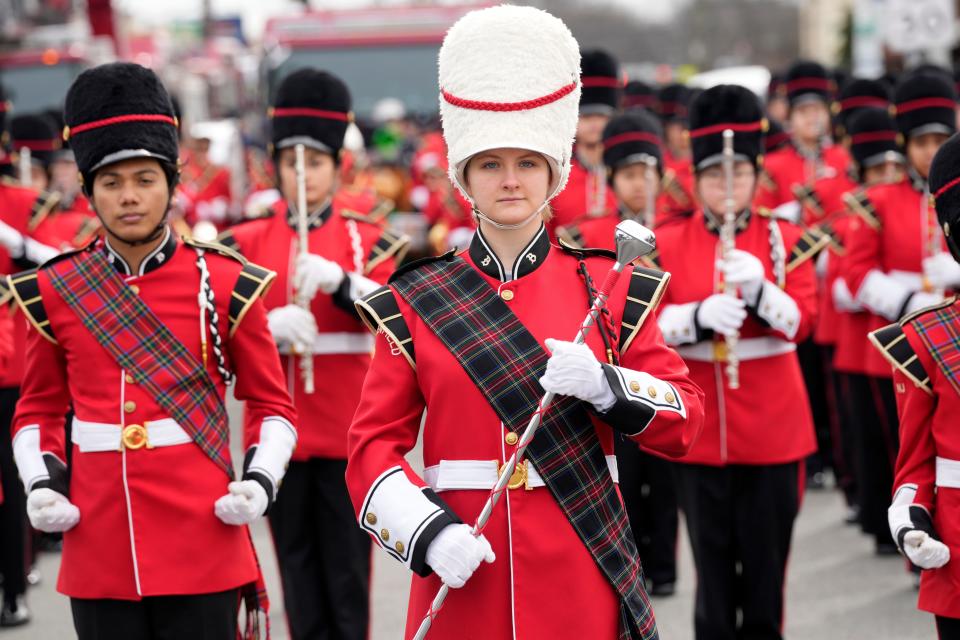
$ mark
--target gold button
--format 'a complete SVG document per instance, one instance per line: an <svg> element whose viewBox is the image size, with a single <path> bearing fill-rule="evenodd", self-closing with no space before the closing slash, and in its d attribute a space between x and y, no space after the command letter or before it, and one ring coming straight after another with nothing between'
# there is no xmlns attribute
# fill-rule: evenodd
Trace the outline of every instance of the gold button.
<svg viewBox="0 0 960 640"><path fill-rule="evenodd" d="M514 297L514 291L507 289L505 289L500 292L500 297L505 301L511 301Z"/></svg>
<svg viewBox="0 0 960 640"><path fill-rule="evenodd" d="M125 382L128 384L134 384L135 382L134 378L130 374L126 374L125 377Z"/></svg>
<svg viewBox="0 0 960 640"><path fill-rule="evenodd" d="M127 413L131 413L135 411L136 409L136 403L132 401L126 401L124 404L124 411Z"/></svg>
<svg viewBox="0 0 960 640"><path fill-rule="evenodd" d="M647 392L649 397L652 398L656 398L657 394L657 390L653 386L649 386Z"/></svg>
<svg viewBox="0 0 960 640"><path fill-rule="evenodd" d="M381 539L385 542L389 540L390 536L389 531L385 528L381 530L380 535Z"/></svg>
<svg viewBox="0 0 960 640"><path fill-rule="evenodd" d="M517 434L513 432L506 433L505 440L506 444L512 446L518 443L519 438Z"/></svg>
<svg viewBox="0 0 960 640"><path fill-rule="evenodd" d="M131 285L130 287L132 291L136 294L139 294L140 292L140 287L136 285Z"/></svg>
<svg viewBox="0 0 960 640"><path fill-rule="evenodd" d="M640 383L636 381L631 381L629 385L630 389L632 392L637 393L640 391L641 387Z"/></svg>
<svg viewBox="0 0 960 640"><path fill-rule="evenodd" d="M667 403L672 404L674 403L676 399L674 394L673 393L668 391L665 395L664 399Z"/></svg>
<svg viewBox="0 0 960 640"><path fill-rule="evenodd" d="M395 547L398 553L403 554L405 548L403 543L398 541L395 545Z"/></svg>
<svg viewBox="0 0 960 640"><path fill-rule="evenodd" d="M375 525L376 524L378 520L376 515L372 513L367 513L365 518L367 523L371 525Z"/></svg>

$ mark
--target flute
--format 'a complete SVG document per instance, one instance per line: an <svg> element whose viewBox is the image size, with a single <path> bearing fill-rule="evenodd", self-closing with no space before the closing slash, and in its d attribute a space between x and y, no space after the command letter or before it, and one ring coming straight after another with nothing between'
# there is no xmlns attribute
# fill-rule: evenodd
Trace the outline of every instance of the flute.
<svg viewBox="0 0 960 640"><path fill-rule="evenodd" d="M296 160L295 168L297 185L297 221L298 255L305 255L308 251L308 232L305 163L305 150L303 144L297 144L295 148ZM305 393L313 394L315 390L312 351L312 345L304 345L303 353L296 354L300 356L299 365ZM296 304L307 311L311 311L311 301L298 291L295 300Z"/></svg>
<svg viewBox="0 0 960 640"><path fill-rule="evenodd" d="M721 259L726 260L729 255L735 248L736 222L736 216L734 196L734 167L735 163L733 141L734 131L726 128L723 132L723 146L722 161L725 183L725 209L720 232L721 252ZM728 388L735 390L739 388L739 361L736 350L739 339L739 332L724 336L724 348L726 363L726 372L728 380ZM736 296L736 291L728 288L724 285L724 292L728 295Z"/></svg>
<svg viewBox="0 0 960 640"><path fill-rule="evenodd" d="M18 168L19 172L19 180L21 185L28 188L32 186L32 157L30 147L21 147L18 154L19 164Z"/></svg>
<svg viewBox="0 0 960 640"><path fill-rule="evenodd" d="M646 204L644 216L644 225L649 229L654 229L656 211L655 213L656 188L658 183L658 179L656 175L656 169L657 163L655 157L647 156L644 161L646 166L645 174L646 192Z"/></svg>

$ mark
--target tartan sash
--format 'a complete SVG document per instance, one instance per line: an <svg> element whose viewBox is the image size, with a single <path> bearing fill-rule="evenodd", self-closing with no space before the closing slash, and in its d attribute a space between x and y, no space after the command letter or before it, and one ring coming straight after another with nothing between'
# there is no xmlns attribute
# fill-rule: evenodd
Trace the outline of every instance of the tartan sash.
<svg viewBox="0 0 960 640"><path fill-rule="evenodd" d="M55 289L99 343L129 375L148 392L191 437L194 443L233 481L234 473L230 459L228 421L224 403L213 381L201 364L124 281L95 244L90 250L78 252L45 268Z"/></svg>
<svg viewBox="0 0 960 640"><path fill-rule="evenodd" d="M538 381L546 369L548 353L479 274L461 258L452 255L404 273L390 283L452 353L503 422L511 431L522 432L544 393ZM633 627L643 640L656 640L659 636L645 587L638 554L624 507L612 480L595 429L580 399L559 395L543 416L538 432L526 450L549 490L621 600L619 640L634 639Z"/></svg>
<svg viewBox="0 0 960 640"><path fill-rule="evenodd" d="M911 322L936 363L942 374L948 380L955 391L960 395L960 311L954 299L953 303L924 313Z"/></svg>

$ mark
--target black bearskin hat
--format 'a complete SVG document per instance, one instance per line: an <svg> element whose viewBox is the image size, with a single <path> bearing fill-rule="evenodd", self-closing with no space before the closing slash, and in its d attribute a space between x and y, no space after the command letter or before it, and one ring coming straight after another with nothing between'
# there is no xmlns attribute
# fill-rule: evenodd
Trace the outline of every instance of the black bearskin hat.
<svg viewBox="0 0 960 640"><path fill-rule="evenodd" d="M955 134L940 147L932 162L929 174L929 185L939 223L943 230L948 247L955 260L960 261L960 200L960 137Z"/></svg>
<svg viewBox="0 0 960 640"><path fill-rule="evenodd" d="M272 153L300 144L330 154L338 162L348 124L352 119L350 94L348 88L340 78L328 72L310 68L304 68L293 72L284 79L278 87L274 102L268 113L272 123Z"/></svg>
<svg viewBox="0 0 960 640"><path fill-rule="evenodd" d="M623 109L645 108L653 112L656 104L656 93L653 87L646 83L638 80L631 80L625 85L622 101L622 105Z"/></svg>
<svg viewBox="0 0 960 640"><path fill-rule="evenodd" d="M792 65L785 75L785 81L788 100L791 108L811 100L819 100L827 104L832 101L835 90L835 83L823 66L813 61L798 61Z"/></svg>
<svg viewBox="0 0 960 640"><path fill-rule="evenodd" d="M890 115L887 108L861 108L849 119L848 134L850 141L850 150L854 161L861 170L888 161L905 162L902 150L902 136L897 129L895 121Z"/></svg>
<svg viewBox="0 0 960 640"><path fill-rule="evenodd" d="M86 189L90 189L95 172L105 165L132 158L155 158L164 164L173 188L178 157L177 123L167 90L153 71L133 63L119 62L98 66L81 73L70 87L65 98L64 119L66 123L63 134L73 150Z"/></svg>
<svg viewBox="0 0 960 640"><path fill-rule="evenodd" d="M844 85L833 105L833 110L842 133L848 132L851 118L862 109L869 108L889 109L891 102L891 96L888 87L880 80L862 79L856 78L851 80Z"/></svg>
<svg viewBox="0 0 960 640"><path fill-rule="evenodd" d="M939 133L951 135L956 131L956 93L952 83L947 81L942 74L927 72L911 73L901 81L894 93L894 105L897 125L901 133L907 138L928 133Z"/></svg>
<svg viewBox="0 0 960 640"><path fill-rule="evenodd" d="M662 136L660 123L645 110L635 109L628 113L616 116L605 126L603 133L603 161L611 175L619 168L627 165L646 162L647 158L652 158L656 161L657 169L662 173Z"/></svg>
<svg viewBox="0 0 960 640"><path fill-rule="evenodd" d="M596 49L583 51L581 55L581 77L582 89L579 109L581 115L598 114L611 115L619 108L623 83L619 70L619 65L616 59L606 51Z"/></svg>
<svg viewBox="0 0 960 640"><path fill-rule="evenodd" d="M690 134L694 166L697 172L722 161L723 131L729 129L734 131L733 143L736 159L749 161L756 167L762 162L764 132L767 126L757 96L746 88L735 85L718 85L704 91L693 103L690 110Z"/></svg>
<svg viewBox="0 0 960 640"><path fill-rule="evenodd" d="M13 117L10 124L11 145L14 152L19 153L24 147L29 150L31 159L41 165L44 169L48 169L54 155L62 146L61 136L54 121L44 114L26 114Z"/></svg>
<svg viewBox="0 0 960 640"><path fill-rule="evenodd" d="M776 98L786 98L786 86L784 76L782 73L772 73L769 81L767 93L767 102Z"/></svg>
<svg viewBox="0 0 960 640"><path fill-rule="evenodd" d="M765 154L769 154L786 146L790 141L790 136L779 122L767 117L768 127L764 137L764 150Z"/></svg>
<svg viewBox="0 0 960 640"><path fill-rule="evenodd" d="M673 121L679 121L685 124L689 122L690 89L682 84L674 83L662 87L658 93L657 99L656 110L663 124Z"/></svg>

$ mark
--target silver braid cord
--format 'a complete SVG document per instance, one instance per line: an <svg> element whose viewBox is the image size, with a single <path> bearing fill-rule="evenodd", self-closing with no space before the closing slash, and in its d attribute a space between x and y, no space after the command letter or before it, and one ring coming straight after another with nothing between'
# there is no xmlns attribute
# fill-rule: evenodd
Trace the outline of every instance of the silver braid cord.
<svg viewBox="0 0 960 640"><path fill-rule="evenodd" d="M350 236L353 255L353 260L354 272L360 275L363 275L363 260L364 258L362 246L362 241L356 221L348 218L347 223L348 232Z"/></svg>
<svg viewBox="0 0 960 640"><path fill-rule="evenodd" d="M784 290L786 283L786 251L781 233L777 222L775 218L771 217L768 222L769 228L769 239L771 250L771 258L773 265L773 270L777 285Z"/></svg>
<svg viewBox="0 0 960 640"><path fill-rule="evenodd" d="M222 342L219 330L219 315L217 311L213 292L203 250L197 248L197 264L201 277L201 289L208 314L210 319L209 327L212 338L212 347L217 360L217 368L226 386L230 386L234 381L234 375L227 369L222 347Z"/></svg>

